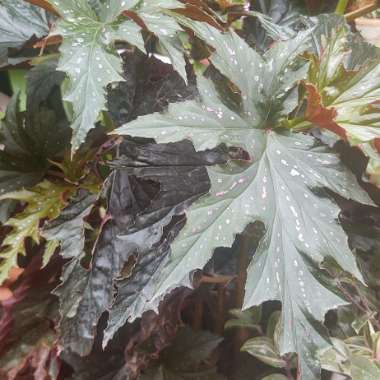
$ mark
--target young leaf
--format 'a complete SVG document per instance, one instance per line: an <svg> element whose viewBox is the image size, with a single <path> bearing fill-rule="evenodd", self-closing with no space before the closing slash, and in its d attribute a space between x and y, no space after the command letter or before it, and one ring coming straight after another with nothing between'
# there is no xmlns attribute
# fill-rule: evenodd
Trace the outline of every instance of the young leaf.
<svg viewBox="0 0 380 380"><path fill-rule="evenodd" d="M371 204L371 200L358 184L355 178L340 162L339 158L328 149L318 145L313 137L302 134L282 133L270 130L294 108L289 106L289 90L305 73L297 64L297 55L306 45L308 34L301 34L296 39L279 43L262 57L253 52L235 35L229 34L206 39L216 50L211 59L215 66L240 87L243 109L238 113L227 107L210 82L203 78L198 78L200 100L173 104L166 113L144 116L118 129L117 133L155 138L157 142L167 142L190 138L197 150L211 148L223 143L244 148L252 160L241 168L232 164L208 169L212 186L209 194L193 204L187 212L187 224L172 245L172 254L165 268L161 269L161 280L156 285L152 301L156 302L171 290L180 286L191 286L191 272L203 268L211 257L214 249L220 246L230 247L236 237L248 224L261 220L267 229L248 271L244 308L258 305L268 300L278 300L283 302L282 327L283 332L280 344L280 355L293 351L299 354L302 376L309 379L318 378L319 368L316 358L316 348L327 344L316 321L323 321L326 312L345 302L335 294L323 286L310 270L306 257L317 265L330 255L346 270L361 279L361 275L347 243L346 235L337 220L339 209L324 190L326 188L348 199Z"/></svg>
<svg viewBox="0 0 380 380"><path fill-rule="evenodd" d="M336 111L332 118L340 128L340 136L346 138L353 144L361 142L368 142L380 136L379 131L379 108L374 105L380 97L380 48L377 58L370 55L368 59L364 54L362 66L356 67L351 67L345 64L346 57L352 47L349 45L347 31L343 28L336 31L336 38L327 45L319 63L312 64L308 79L318 90L321 94L321 102L324 108Z"/></svg>
<svg viewBox="0 0 380 380"><path fill-rule="evenodd" d="M182 7L181 3L174 1L167 2L157 1L150 2L124 1L117 0L103 4L98 15L86 0L49 0L63 18L58 23L54 34L60 34L63 38L61 49L61 57L58 70L65 72L69 76L70 85L64 99L73 104L74 116L71 126L73 130L72 143L72 151L75 152L84 141L89 130L93 128L100 112L106 109L105 89L110 83L123 81L121 61L113 44L115 40L126 41L144 51L144 41L140 33L140 27L132 21L120 16L125 11L137 12L148 28L159 37L174 38L176 33L181 28L174 20L164 14L164 8ZM181 73L185 74L180 64L176 64ZM176 63L180 58L176 56ZM156 13L162 13L159 17Z"/></svg>
<svg viewBox="0 0 380 380"><path fill-rule="evenodd" d="M11 227L12 231L6 236L2 244L2 249L0 253L0 285L6 279L11 268L17 265L17 258L19 254L25 255L25 239L30 238L38 245L41 237L39 229L40 221L44 219L52 219L57 217L64 205L64 200L62 196L66 191L70 192L70 188L57 185L47 181L44 181L33 188L30 191L24 190L8 193L0 197L0 200L7 199L12 199L22 201L27 203L25 209L7 221L5 225Z"/></svg>
<svg viewBox="0 0 380 380"><path fill-rule="evenodd" d="M2 0L0 2L0 67L6 65L8 62L8 49L13 48L20 48L34 36L40 38L48 34L48 19L45 12L40 8L21 0L14 0L10 1ZM17 63L22 62L22 57L21 60L17 60Z"/></svg>
<svg viewBox="0 0 380 380"><path fill-rule="evenodd" d="M309 108L306 117L317 126L329 129L353 145L359 145L365 155L371 159L367 171L371 182L378 184L376 173L379 170L375 152L377 139L380 138L380 108L377 103L380 96L380 49L370 45L359 38L352 35L342 20L335 17L320 16L316 33L316 51L319 57L312 57L308 80L314 87L306 86L309 92L308 100Z"/></svg>

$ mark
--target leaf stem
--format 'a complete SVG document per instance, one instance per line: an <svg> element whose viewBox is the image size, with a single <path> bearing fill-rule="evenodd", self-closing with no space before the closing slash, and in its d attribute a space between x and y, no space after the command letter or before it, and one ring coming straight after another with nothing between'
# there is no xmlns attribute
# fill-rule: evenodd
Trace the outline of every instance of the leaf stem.
<svg viewBox="0 0 380 380"><path fill-rule="evenodd" d="M337 5L335 13L339 15L344 15L345 12L348 4L349 0L339 0L338 4Z"/></svg>
<svg viewBox="0 0 380 380"><path fill-rule="evenodd" d="M219 275L212 276L202 275L202 276L199 281L199 283L210 284L227 284L232 281L234 280L235 276Z"/></svg>
<svg viewBox="0 0 380 380"><path fill-rule="evenodd" d="M226 293L225 284L219 284L217 287L217 311L215 325L215 333L219 335L223 335L224 330L225 318L225 303Z"/></svg>
<svg viewBox="0 0 380 380"><path fill-rule="evenodd" d="M49 12L55 15L59 16L59 13L45 0L24 0L27 2L34 5L44 9Z"/></svg>
<svg viewBox="0 0 380 380"><path fill-rule="evenodd" d="M286 375L288 380L294 380L294 379L291 369L291 362L289 357L287 357L286 360L286 364L285 369Z"/></svg>
<svg viewBox="0 0 380 380"><path fill-rule="evenodd" d="M241 309L244 303L245 285L247 277L247 269L249 262L249 255L248 255L250 243L249 235L244 231L241 236L238 250L237 277L236 282L235 305L236 308ZM240 348L243 344L249 337L249 333L246 329L240 328L237 332L235 338L235 355L239 355L237 354L240 353Z"/></svg>
<svg viewBox="0 0 380 380"><path fill-rule="evenodd" d="M196 300L194 304L194 312L193 316L192 327L194 331L198 331L202 329L203 319L203 303L202 299L200 300Z"/></svg>
<svg viewBox="0 0 380 380"><path fill-rule="evenodd" d="M369 5L349 13L345 15L347 22L351 22L358 18L366 15L376 10L380 7L380 4L378 0L375 0L373 4Z"/></svg>

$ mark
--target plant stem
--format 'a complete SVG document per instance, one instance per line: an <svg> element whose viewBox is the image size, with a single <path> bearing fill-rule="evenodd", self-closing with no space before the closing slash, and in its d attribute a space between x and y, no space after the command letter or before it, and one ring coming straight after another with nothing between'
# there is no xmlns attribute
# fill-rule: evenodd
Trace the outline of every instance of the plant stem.
<svg viewBox="0 0 380 380"><path fill-rule="evenodd" d="M225 318L225 299L226 293L225 284L219 284L217 288L217 311L215 323L215 333L219 335L223 335L224 330Z"/></svg>
<svg viewBox="0 0 380 380"><path fill-rule="evenodd" d="M339 1L337 5L335 13L340 15L344 15L345 12L348 4L349 0L339 0Z"/></svg>
<svg viewBox="0 0 380 380"><path fill-rule="evenodd" d="M376 10L380 7L379 1L377 0L375 0L373 4L369 5L349 13L345 16L347 21L350 22L351 22L358 18L366 15Z"/></svg>
<svg viewBox="0 0 380 380"><path fill-rule="evenodd" d="M237 308L242 308L244 300L245 286L246 279L247 275L246 273L249 262L248 256L249 244L249 239L247 235L243 233L241 236L241 240L238 255L238 269L236 285L236 300L235 304Z"/></svg>
<svg viewBox="0 0 380 380"><path fill-rule="evenodd" d="M250 241L248 234L243 232L241 236L239 247L238 256L237 270L238 270L236 282L235 305L236 308L241 309L244 302L245 286L247 275L247 269L249 262L249 256L248 256ZM240 348L243 344L249 337L249 333L247 329L240 328L236 333L235 340L235 351L236 355L240 352Z"/></svg>
<svg viewBox="0 0 380 380"><path fill-rule="evenodd" d="M51 13L57 16L59 16L59 15L55 9L45 0L24 0L27 2L42 8Z"/></svg>
<svg viewBox="0 0 380 380"><path fill-rule="evenodd" d="M212 276L202 275L202 276L199 281L199 284L203 284L201 283L208 284L227 284L235 279L235 276L219 275Z"/></svg>
<svg viewBox="0 0 380 380"><path fill-rule="evenodd" d="M285 369L286 375L288 380L294 380L294 378L291 370L291 366L290 359L288 358L286 358L286 365Z"/></svg>
<svg viewBox="0 0 380 380"><path fill-rule="evenodd" d="M202 329L203 319L203 301L201 300L196 300L194 306L194 312L192 324L192 327L194 331L198 331Z"/></svg>

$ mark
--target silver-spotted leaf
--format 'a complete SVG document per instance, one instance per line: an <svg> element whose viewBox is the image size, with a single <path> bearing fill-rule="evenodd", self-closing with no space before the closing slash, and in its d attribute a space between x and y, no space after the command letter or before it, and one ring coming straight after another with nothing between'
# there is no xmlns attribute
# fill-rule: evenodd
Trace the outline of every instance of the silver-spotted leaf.
<svg viewBox="0 0 380 380"><path fill-rule="evenodd" d="M123 81L122 72L122 62L116 50L114 42L118 40L125 41L136 46L141 50L145 50L140 26L125 17L121 16L123 11L129 10L137 13L151 31L159 37L175 39L175 35L180 29L179 25L170 17L164 14L164 9L182 6L178 1L164 2L156 1L152 3L132 1L113 1L104 3L98 14L86 0L49 0L62 17L53 33L61 35L63 40L60 50L61 54L58 70L65 72L71 81L65 95L65 100L72 103L74 112L71 127L73 131L72 140L72 151L75 152L85 140L89 130L93 128L101 111L106 110L106 88L110 83ZM173 58L173 62L182 75L186 74L184 70L184 61L180 60L178 49L164 41Z"/></svg>
<svg viewBox="0 0 380 380"><path fill-rule="evenodd" d="M48 23L49 21L45 11L40 8L21 0L14 0L10 1L2 0L0 2L0 67L9 63L17 63L22 62L25 58L16 58L8 60L8 55L9 49L19 49L33 37L40 38L47 35L49 30Z"/></svg>
<svg viewBox="0 0 380 380"><path fill-rule="evenodd" d="M214 249L221 246L230 247L236 236L249 224L259 220L265 224L266 231L248 270L244 308L258 305L268 300L280 300L283 305L280 346L280 354L298 352L302 377L309 379L317 378L320 370L316 355L317 349L327 345L323 330L318 323L323 320L327 311L345 303L339 296L323 285L315 275L312 267L317 266L327 257L332 257L347 271L361 279L361 275L347 243L347 238L338 220L339 208L326 192L326 188L346 198L369 204L371 200L358 184L355 178L341 163L338 157L327 148L320 146L314 138L305 134L283 133L271 130L293 109L286 106L289 88L294 87L305 74L299 67L297 55L307 46L307 33L296 38L279 43L262 58L252 51L233 33L206 39L216 50L211 59L215 66L240 88L243 107L237 112L227 107L209 80L198 78L200 99L170 105L166 113L143 116L118 129L118 133L155 138L158 143L190 139L197 150L215 147L222 143L243 148L252 159L244 166L231 164L207 168L212 186L209 194L193 204L187 212L187 223L173 244L170 259L161 272L161 280L156 286L154 295L149 302L151 306L174 288L181 286L191 286L191 272L204 267L212 256ZM285 55L275 60L281 53L281 48Z"/></svg>

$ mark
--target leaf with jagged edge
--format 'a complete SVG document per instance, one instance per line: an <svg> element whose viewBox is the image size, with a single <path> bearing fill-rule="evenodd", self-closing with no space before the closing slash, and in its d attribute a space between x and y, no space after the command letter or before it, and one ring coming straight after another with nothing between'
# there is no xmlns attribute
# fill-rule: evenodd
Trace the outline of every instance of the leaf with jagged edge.
<svg viewBox="0 0 380 380"><path fill-rule="evenodd" d="M60 255L65 259L71 260L66 264L62 273L61 284L53 292L59 297L61 306L60 310L61 316L67 316L75 314L76 308L82 295L83 286L80 285L86 280L85 276L80 277L75 287L66 293L65 286L76 267L81 265L80 262L84 257L85 229L85 223L84 218L90 213L97 196L86 191L81 191L60 214L57 218L45 224L41 235L50 243L60 244ZM73 295L76 291L76 296Z"/></svg>
<svg viewBox="0 0 380 380"><path fill-rule="evenodd" d="M226 162L228 158L226 152L218 151L195 152L194 148L188 140L173 144L150 144L143 146L135 145L131 142L127 142L121 151L123 152L120 158L112 163L114 167L128 169L131 175L135 175L142 181L153 181L160 184L160 191L148 208L138 214L144 220L148 218L142 227L140 233L145 229L149 232L149 215L159 215L177 209L184 202L188 205L194 200L208 191L209 187L207 173L203 166ZM155 285L160 277L161 269L169 259L170 249L170 244L183 226L184 219L180 218L172 222L159 243L145 249L141 249L130 275L115 282L117 290L117 295L109 312L109 318L106 330L104 332L103 345L105 345L126 322L132 322L150 308L147 302L154 294ZM136 231L132 228L124 232L123 238L128 245L133 245L136 238Z"/></svg>
<svg viewBox="0 0 380 380"><path fill-rule="evenodd" d="M101 111L106 110L106 88L110 83L123 81L121 59L116 51L114 44L116 40L126 41L145 52L144 42L139 25L121 15L123 11L131 11L138 14L150 31L154 33L158 38L163 37L162 43L172 60L174 66L186 81L185 61L180 55L180 51L170 39L176 40L176 33L181 30L180 26L169 16L164 13L165 9L182 7L184 5L174 0L168 2L156 1L145 2L116 0L104 3L98 15L86 0L48 0L62 16L53 34L59 34L64 38L60 49L61 55L58 70L65 72L70 80L69 87L65 95L65 100L73 104L74 113L71 127L73 131L72 142L72 151L75 152L85 140L89 130L93 128Z"/></svg>
<svg viewBox="0 0 380 380"><path fill-rule="evenodd" d="M7 199L12 199L28 203L23 211L15 215L6 222L5 226L13 228L6 236L2 244L0 254L0 284L6 280L9 272L12 267L17 266L17 261L18 255L25 255L25 240L28 238L32 239L36 244L40 244L41 238L39 227L41 220L55 218L60 214L61 210L64 206L63 194L72 191L68 186L57 185L45 180L46 181L40 183L30 190L22 190L8 193L0 197L0 200Z"/></svg>
<svg viewBox="0 0 380 380"><path fill-rule="evenodd" d="M155 294L148 303L152 306L174 288L181 286L191 286L191 272L203 268L212 256L214 249L221 246L230 247L236 236L249 224L259 220L265 224L267 230L248 270L244 309L271 300L279 300L283 303L282 334L279 345L281 355L290 352L298 352L302 377L309 379L317 379L321 368L316 358L316 350L327 345L321 323L327 311L345 303L341 298L321 283L310 266L311 261L316 267L327 257L332 257L347 271L362 279L354 257L348 246L346 236L338 221L339 208L324 189L328 189L348 199L371 204L371 200L358 184L354 176L341 163L338 157L327 148L320 146L313 137L302 134L277 132L272 130L290 109L282 107L281 101L286 102L286 89L295 85L306 73L293 63L308 40L303 33L295 39L279 43L262 58L249 50L248 46L233 33L207 39L216 50L210 61L241 89L243 107L238 113L227 107L210 82L202 77L198 78L200 100L171 104L166 113L144 116L119 128L117 133L154 138L158 142L167 142L190 138L197 150L214 147L221 143L245 148L252 160L243 167L232 164L207 168L212 185L209 194L193 204L186 213L187 223L173 244L169 262L161 270L161 277L155 285ZM274 61L274 53L282 52L283 56ZM260 113L263 109L269 111L265 118ZM272 96L268 89L276 90ZM286 79L280 81L281 73Z"/></svg>
<svg viewBox="0 0 380 380"><path fill-rule="evenodd" d="M79 260L71 260L64 272L64 282L58 289L62 304L63 317L61 322L62 340L64 347L82 355L88 353L91 348L95 334L94 329L102 313L108 309L110 316L107 329L104 335L104 346L111 339L117 330L125 324L128 319L134 320L140 316L146 306L145 299L150 294L151 284L150 277L156 278L155 270L166 259L170 237L180 228L173 226L164 237L164 230L171 222L174 216L183 214L187 205L208 191L209 187L207 172L203 166L217 162L225 162L225 155L213 151L197 154L189 141L166 146L153 144L134 148L129 140L120 150L122 155L113 165L121 168L114 171L108 179L104 188L104 195L107 200L107 218L104 222L92 252L92 263L88 270L82 267ZM123 272L132 258L133 272L128 276ZM150 200L149 205L142 205L139 200L143 194ZM152 194L151 183L159 184L159 192ZM82 294L76 299L70 298L74 291Z"/></svg>
<svg viewBox="0 0 380 380"><path fill-rule="evenodd" d="M8 63L8 49L13 48L20 48L34 36L40 38L48 34L49 30L48 21L45 11L24 1L20 0L5 1L1 0L0 3L0 67ZM20 62L24 61L21 57Z"/></svg>
<svg viewBox="0 0 380 380"><path fill-rule="evenodd" d="M125 263L138 252L144 252L160 241L164 227L168 224L179 209L183 211L181 204L176 207L160 210L161 218L157 218L157 212L144 219L150 227L139 229L135 224L144 223L144 220L140 221L134 214L139 206L136 201L132 190L128 170L116 170L110 175L105 184L104 193L107 198L107 213L112 217L104 222L98 238L93 248L91 267L87 270L78 263L73 269L69 268L70 272L66 282L59 289L60 294L66 293L66 297L78 288L78 280L82 290L82 295L70 308L70 313L63 315L60 326L62 334L62 342L64 347L83 356L91 351L95 334L95 328L102 313L113 305L115 279L120 276ZM133 232L128 236L122 235L133 227ZM63 306L65 311L67 306Z"/></svg>

